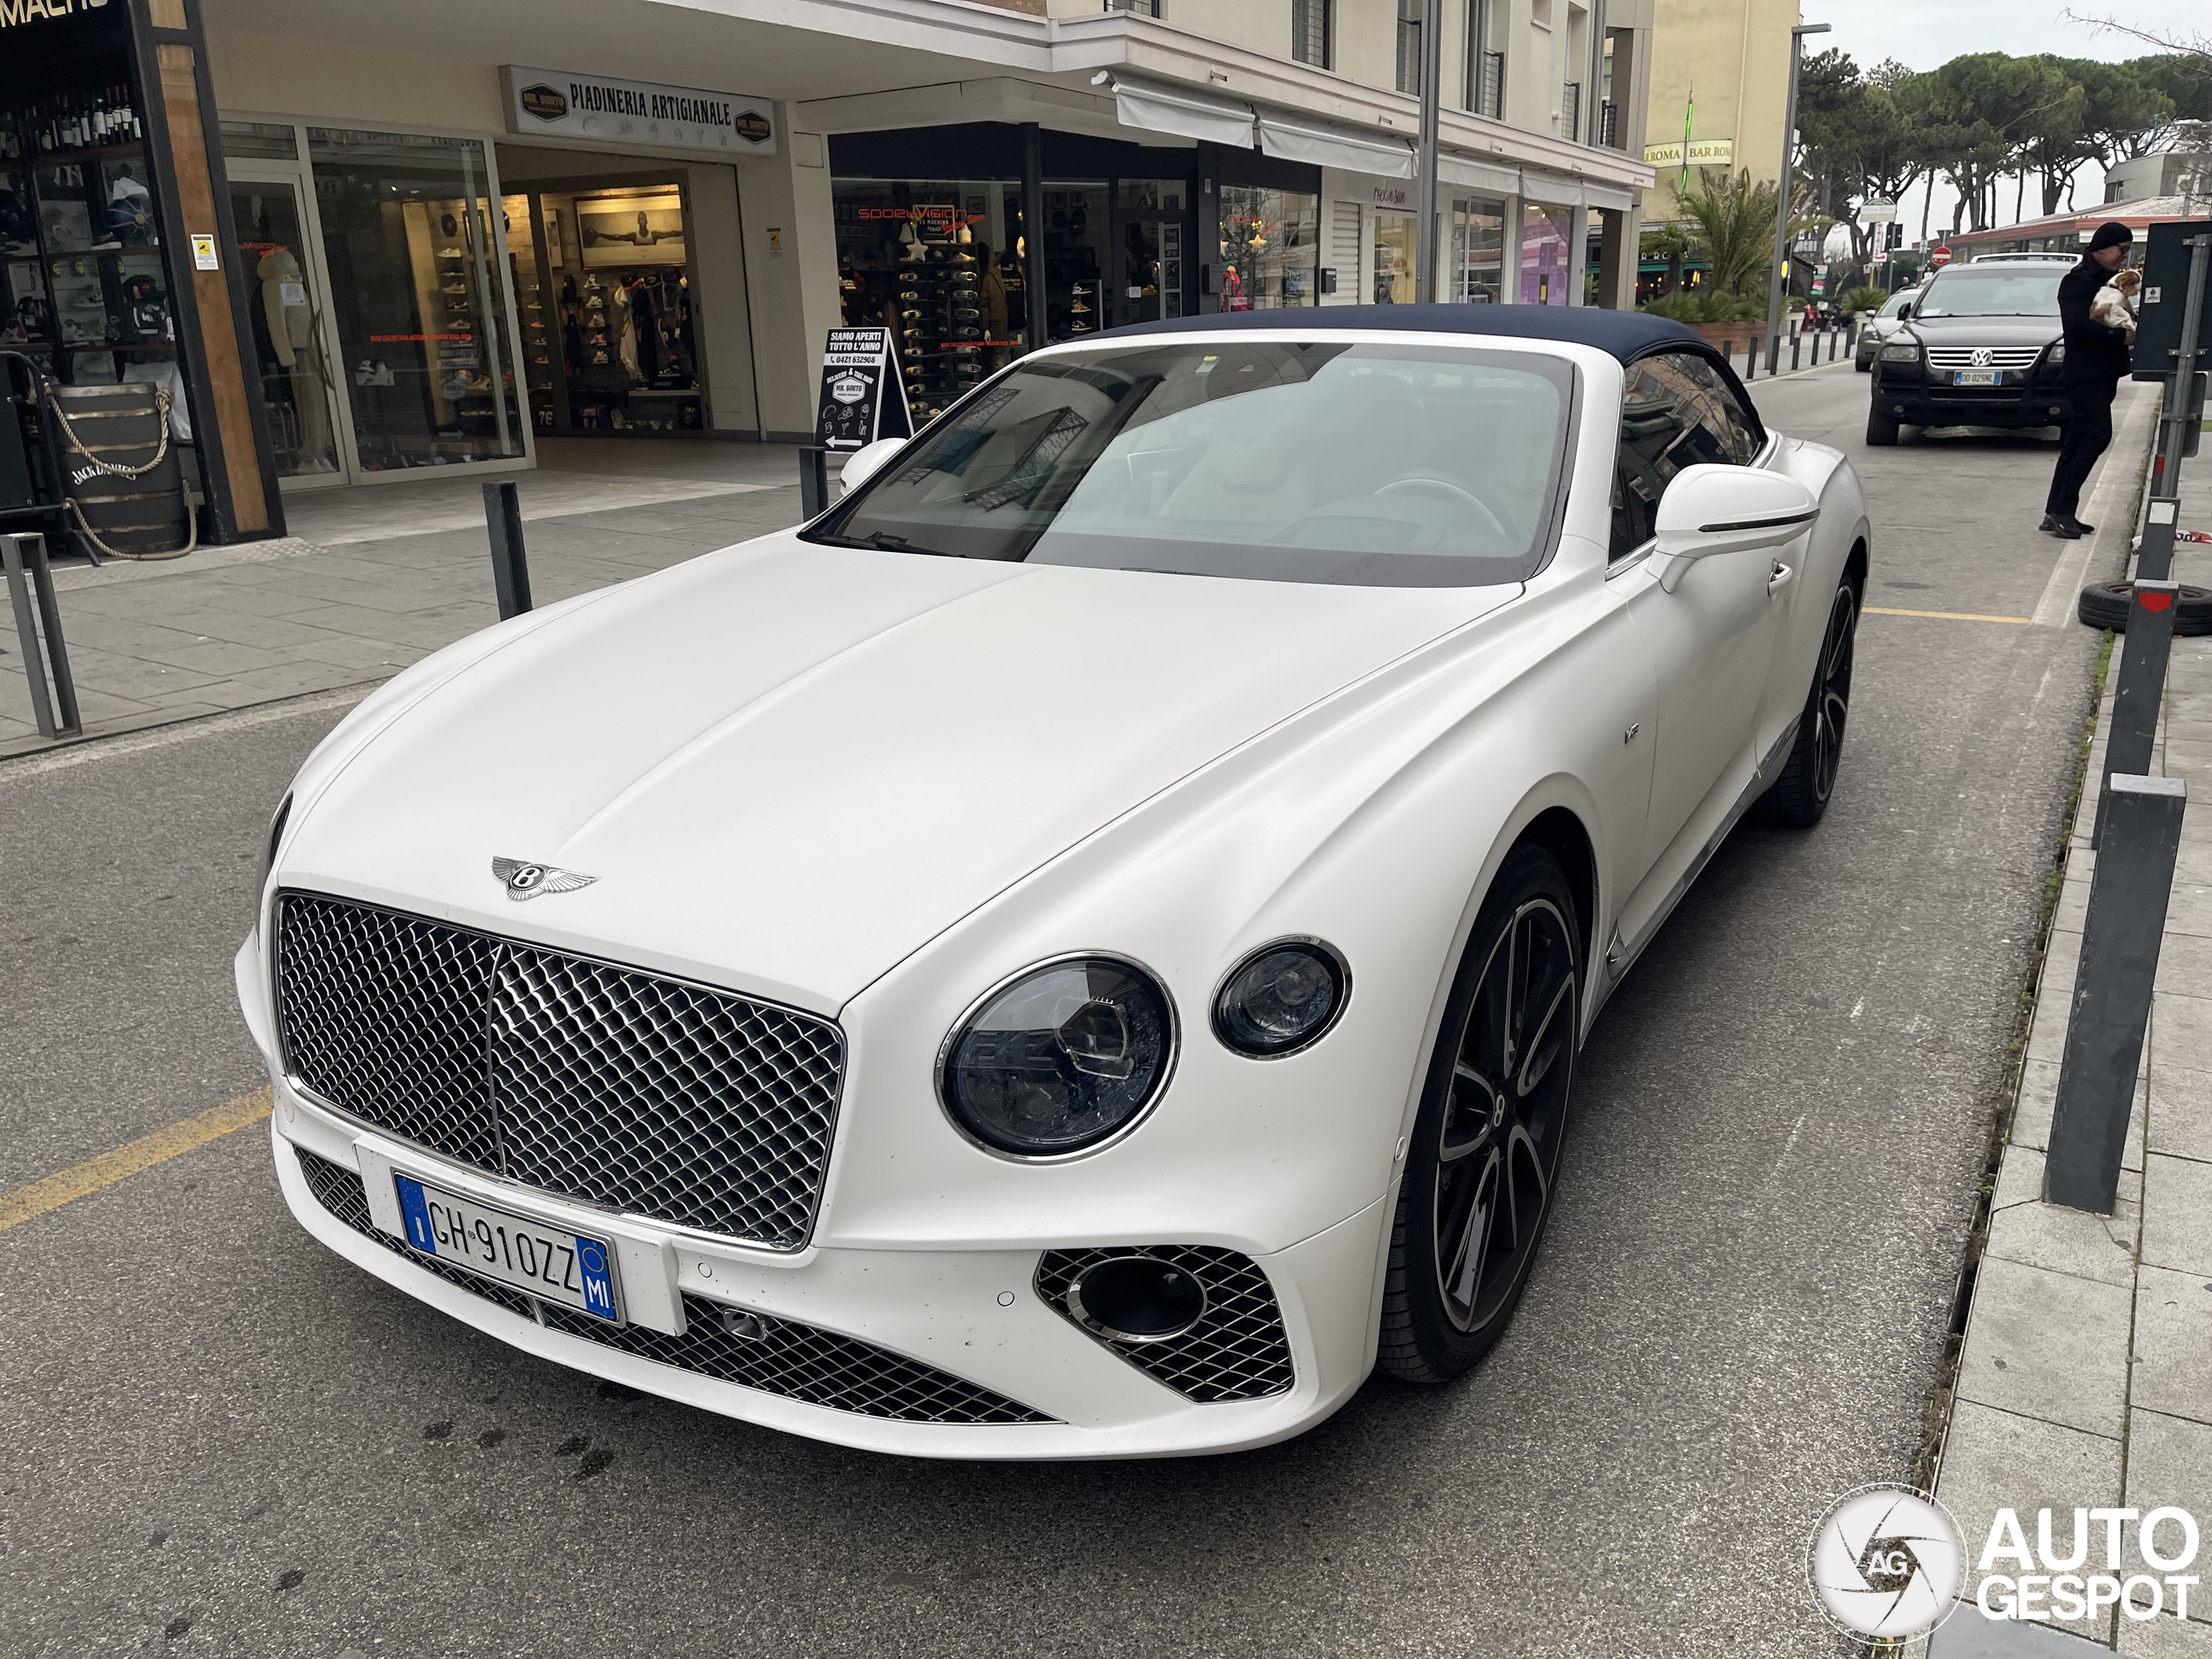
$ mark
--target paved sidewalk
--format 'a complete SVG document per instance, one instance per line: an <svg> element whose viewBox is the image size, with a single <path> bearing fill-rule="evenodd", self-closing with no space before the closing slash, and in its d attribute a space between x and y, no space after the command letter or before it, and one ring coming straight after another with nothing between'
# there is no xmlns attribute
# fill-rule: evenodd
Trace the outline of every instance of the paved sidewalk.
<svg viewBox="0 0 2212 1659"><path fill-rule="evenodd" d="M87 735L104 735L387 678L429 652L497 619L479 475L287 497L292 537L202 550L174 563L111 563L57 570L64 633ZM543 469L517 475L534 597L541 604L632 577L799 521L796 455L789 447L687 443L549 442ZM37 732L13 620L0 610L0 756L51 747Z"/></svg>
<svg viewBox="0 0 2212 1659"><path fill-rule="evenodd" d="M1986 1249L1979 1266L1936 1492L1960 1523L1968 1550L1966 1598L1980 1581L1975 1565L1999 1507L2013 1507L2035 1548L2037 1509L2053 1509L2055 1550L2067 1552L2076 1507L2177 1506L2212 1521L2212 638L2175 639L2153 768L2185 781L2189 797L2115 1215L2107 1219L2040 1202L2041 1177L2095 855L2088 841L2119 662L2117 640L2070 839L2010 1128L1995 1185ZM1930 1643L1932 1658L2094 1653L2212 1656L2212 1592L2190 1599L2188 1617L2139 1622L2109 1611L2095 1622L2047 1627L1994 1623L1964 1608ZM2184 464L2181 525L2212 529L2212 461ZM2177 544L2176 578L2212 586L2212 548ZM2102 1568L2103 1529L2093 1526L2095 1542L2084 1572ZM2195 1570L2212 1584L2202 1552ZM2127 1558L2122 1575L2147 1570Z"/></svg>

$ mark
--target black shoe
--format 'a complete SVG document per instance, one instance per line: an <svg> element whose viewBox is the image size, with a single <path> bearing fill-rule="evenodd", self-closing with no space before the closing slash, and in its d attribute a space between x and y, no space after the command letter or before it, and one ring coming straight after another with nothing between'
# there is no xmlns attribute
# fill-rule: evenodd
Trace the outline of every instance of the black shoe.
<svg viewBox="0 0 2212 1659"><path fill-rule="evenodd" d="M2095 534L2095 527L2072 516L2068 516L2068 521L2078 534L2085 536Z"/></svg>
<svg viewBox="0 0 2212 1659"><path fill-rule="evenodd" d="M2039 528L2041 531L2052 534L2064 539L2080 539L2081 531L2068 516L2047 513Z"/></svg>

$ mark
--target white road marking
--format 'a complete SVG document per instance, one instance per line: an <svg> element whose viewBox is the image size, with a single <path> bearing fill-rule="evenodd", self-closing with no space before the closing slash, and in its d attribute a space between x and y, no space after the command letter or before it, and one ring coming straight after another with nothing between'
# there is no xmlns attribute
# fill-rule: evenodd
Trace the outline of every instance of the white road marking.
<svg viewBox="0 0 2212 1659"><path fill-rule="evenodd" d="M2141 478L2144 462L2132 458L2140 453L2143 428L2149 424L2157 398L2147 384L2131 382L2127 406L2106 455L2087 504L2088 519L2098 525L2096 535L2064 546L2033 614L2033 625L2060 628L2074 622L2078 594L2087 582L2089 565L2097 550L2116 543L2123 548L2134 538L2133 523L2121 523L2120 510Z"/></svg>

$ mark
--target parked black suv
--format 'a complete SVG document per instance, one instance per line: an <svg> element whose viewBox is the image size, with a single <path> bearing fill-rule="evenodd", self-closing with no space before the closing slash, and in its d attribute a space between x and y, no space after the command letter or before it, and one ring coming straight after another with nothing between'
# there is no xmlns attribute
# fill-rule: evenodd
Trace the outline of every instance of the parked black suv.
<svg viewBox="0 0 2212 1659"><path fill-rule="evenodd" d="M1866 439L1869 445L1894 445L1902 425L2021 428L2062 425L2072 411L2060 377L2064 361L2056 290L2074 261L2060 254L2048 260L2000 257L1946 268L1923 287L1904 314L1905 320L1875 356Z"/></svg>

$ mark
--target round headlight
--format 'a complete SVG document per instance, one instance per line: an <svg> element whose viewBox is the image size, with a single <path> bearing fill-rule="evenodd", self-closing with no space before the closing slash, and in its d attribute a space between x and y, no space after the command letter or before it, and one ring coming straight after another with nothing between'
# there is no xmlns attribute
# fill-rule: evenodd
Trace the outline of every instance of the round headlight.
<svg viewBox="0 0 2212 1659"><path fill-rule="evenodd" d="M1348 974L1340 958L1330 948L1315 942L1295 941L1270 945L1253 954L1228 975L1215 1001L1214 1024L1217 1037L1229 1048L1254 1057L1275 1057L1292 1053L1312 1043L1327 1031L1345 1006L1349 988Z"/></svg>
<svg viewBox="0 0 2212 1659"><path fill-rule="evenodd" d="M1080 1151L1108 1139L1132 1123L1157 1096L1170 1069L1176 1041L1172 1008L1163 988L1132 963L1088 956L1050 963L1028 971L988 995L948 1040L940 1064L941 1096L958 1126L988 1147L1022 1157L1050 1157Z"/></svg>

